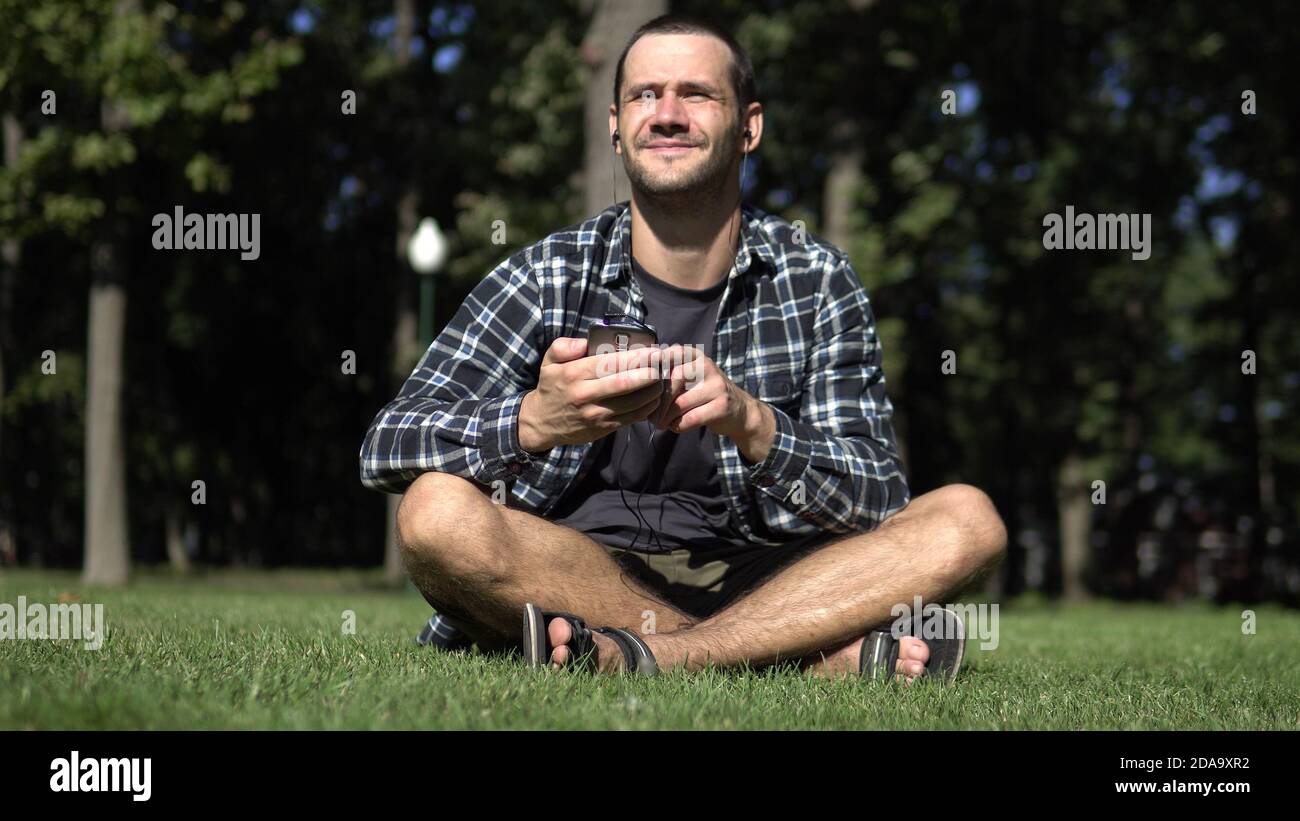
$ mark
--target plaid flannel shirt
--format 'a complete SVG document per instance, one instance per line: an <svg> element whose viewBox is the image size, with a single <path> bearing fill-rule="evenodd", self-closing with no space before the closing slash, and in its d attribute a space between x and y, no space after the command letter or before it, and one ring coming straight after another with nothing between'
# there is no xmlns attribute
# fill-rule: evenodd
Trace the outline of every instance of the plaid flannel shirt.
<svg viewBox="0 0 1300 821"><path fill-rule="evenodd" d="M867 294L844 252L757 208L743 206L740 246L722 296L714 339L714 361L732 381L772 407L776 423L775 441L764 459L751 464L728 437L716 437L715 457L726 501L737 530L754 544L773 547L810 536L869 530L906 505L910 495L897 452L876 330ZM490 487L499 481L509 488L510 504L545 516L591 467L591 444L563 445L535 454L522 450L517 436L521 400L537 383L540 363L549 344L559 336L584 336L589 323L609 313L625 313L646 320L642 296L626 260L631 210L625 201L580 224L557 232L505 259L475 287L392 400L375 416L360 451L361 482L370 489L400 494L424 471L445 471Z"/></svg>

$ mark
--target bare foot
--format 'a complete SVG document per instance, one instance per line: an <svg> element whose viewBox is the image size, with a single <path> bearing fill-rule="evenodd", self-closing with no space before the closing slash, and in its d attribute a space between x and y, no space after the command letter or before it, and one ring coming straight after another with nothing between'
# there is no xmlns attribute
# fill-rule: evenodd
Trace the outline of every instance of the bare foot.
<svg viewBox="0 0 1300 821"><path fill-rule="evenodd" d="M863 637L852 641L837 650L811 657L811 661L805 666L805 671L811 674L834 678L849 675L858 675L861 649L866 639ZM903 636L900 640L899 656L896 665L896 679L905 684L909 684L924 672L930 653L928 646L921 639L911 636Z"/></svg>
<svg viewBox="0 0 1300 821"><path fill-rule="evenodd" d="M551 656L552 668L558 669L570 663L572 653L567 643L572 639L573 631L568 622L560 618L555 618L547 627L549 641L553 648ZM595 647L596 669L602 672L616 672L624 669L625 665L623 654L616 643L607 636L593 631L592 637Z"/></svg>

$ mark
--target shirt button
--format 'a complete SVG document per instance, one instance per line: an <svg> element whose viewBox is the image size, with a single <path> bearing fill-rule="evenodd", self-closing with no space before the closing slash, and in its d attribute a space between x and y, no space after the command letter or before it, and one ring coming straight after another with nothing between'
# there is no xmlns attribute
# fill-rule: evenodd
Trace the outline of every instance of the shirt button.
<svg viewBox="0 0 1300 821"><path fill-rule="evenodd" d="M757 484L761 487L769 487L773 485L775 481L771 475L763 475L757 479Z"/></svg>
<svg viewBox="0 0 1300 821"><path fill-rule="evenodd" d="M516 475L520 474L523 469L522 463L517 462L510 462L508 465L508 469L511 473Z"/></svg>

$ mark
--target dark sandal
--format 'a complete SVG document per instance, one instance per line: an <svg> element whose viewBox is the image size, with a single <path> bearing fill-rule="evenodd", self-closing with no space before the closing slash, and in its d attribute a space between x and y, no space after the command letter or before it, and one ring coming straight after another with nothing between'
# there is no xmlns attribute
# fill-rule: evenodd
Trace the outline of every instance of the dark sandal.
<svg viewBox="0 0 1300 821"><path fill-rule="evenodd" d="M922 612L920 629L914 630L914 618L910 616L900 624L901 635L910 635L921 639L929 648L930 656L922 676L938 677L946 684L955 678L961 666L964 655L965 637L964 623L956 612L946 607ZM860 656L860 673L866 678L892 680L897 673L896 667L900 650L900 640L895 637L889 624L870 631L863 643ZM942 638L925 638L937 634Z"/></svg>
<svg viewBox="0 0 1300 821"><path fill-rule="evenodd" d="M595 644L591 633L596 632L609 636L623 653L626 671L647 675L658 673L657 663L650 649L637 634L621 628L606 627L590 629L580 617L569 613L545 611L533 604L525 604L523 619L523 652L526 663L533 667L548 667L554 647L550 642L547 628L554 619L563 619L570 625L572 636L567 645L573 660L567 665L583 669L595 669L596 661Z"/></svg>

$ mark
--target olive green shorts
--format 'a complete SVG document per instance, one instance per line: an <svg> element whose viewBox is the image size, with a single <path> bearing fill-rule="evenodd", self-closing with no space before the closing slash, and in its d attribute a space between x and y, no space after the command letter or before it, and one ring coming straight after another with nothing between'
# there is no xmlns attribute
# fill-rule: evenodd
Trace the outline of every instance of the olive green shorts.
<svg viewBox="0 0 1300 821"><path fill-rule="evenodd" d="M636 551L606 546L607 551L621 567L650 591L691 616L703 619L721 610L783 569L827 542L824 538L774 547L754 545L742 545L714 548L701 552L683 548L660 553Z"/></svg>

